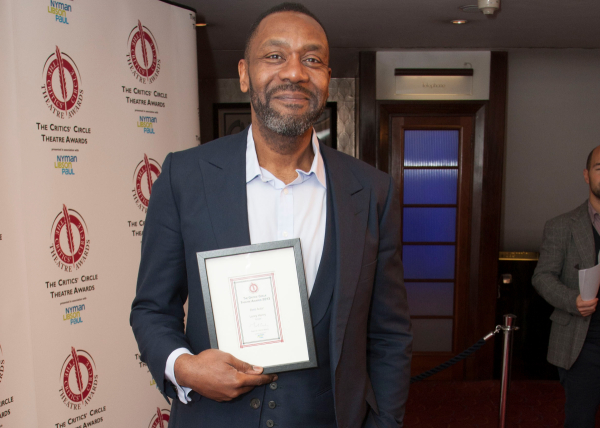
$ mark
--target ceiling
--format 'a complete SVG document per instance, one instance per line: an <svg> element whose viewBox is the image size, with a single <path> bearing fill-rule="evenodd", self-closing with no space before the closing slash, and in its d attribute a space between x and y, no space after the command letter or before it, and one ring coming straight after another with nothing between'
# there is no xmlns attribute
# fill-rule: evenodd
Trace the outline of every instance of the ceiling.
<svg viewBox="0 0 600 428"><path fill-rule="evenodd" d="M357 73L358 51L396 49L496 49L537 48L577 48L600 49L600 0L501 0L501 10L491 17L478 13L464 13L458 6L478 3L474 0L305 0L303 4L319 17L328 32L331 50L331 65L334 77L353 77ZM253 21L260 13L277 4L280 0L175 0L180 4L195 8L199 22L207 22L207 27L198 27L199 73L201 78L218 77L237 77L237 62L242 55L246 35ZM468 19L468 24L456 25L449 22L454 19Z"/></svg>

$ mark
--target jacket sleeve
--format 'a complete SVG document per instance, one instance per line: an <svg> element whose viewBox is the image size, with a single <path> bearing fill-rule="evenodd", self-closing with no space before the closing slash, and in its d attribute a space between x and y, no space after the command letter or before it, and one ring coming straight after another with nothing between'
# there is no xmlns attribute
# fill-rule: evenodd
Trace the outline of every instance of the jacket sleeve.
<svg viewBox="0 0 600 428"><path fill-rule="evenodd" d="M543 240L540 250L540 257L532 278L532 283L537 292L550 304L554 307L568 312L575 315L580 315L576 305L576 301L579 291L575 289L571 289L561 282L560 277L563 272L567 248L570 236L569 229L555 220L552 220L547 222L544 228Z"/></svg>
<svg viewBox="0 0 600 428"><path fill-rule="evenodd" d="M190 349L184 333L184 311L183 306L187 298L187 285L184 246L180 228L180 219L177 204L173 193L171 177L173 154L169 154L163 164L162 172L154 184L144 227L141 257L135 298L132 305L130 321L141 355L141 360L147 364L158 388L165 397L175 398L176 394L170 382L165 379L166 361L173 350L180 348Z"/></svg>
<svg viewBox="0 0 600 428"><path fill-rule="evenodd" d="M377 268L373 289L368 328L367 357L368 372L375 395L379 412L371 410L365 422L365 427L393 428L402 427L410 380L410 366L412 354L412 336L406 291L403 279L403 270L400 247L400 206L399 195L390 177L387 199L379 220L380 230Z"/></svg>

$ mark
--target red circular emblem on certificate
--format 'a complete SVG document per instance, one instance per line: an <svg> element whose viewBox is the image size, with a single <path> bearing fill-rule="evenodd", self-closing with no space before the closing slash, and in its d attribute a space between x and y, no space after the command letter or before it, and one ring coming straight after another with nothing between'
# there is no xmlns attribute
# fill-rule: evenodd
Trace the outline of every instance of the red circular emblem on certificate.
<svg viewBox="0 0 600 428"><path fill-rule="evenodd" d="M255 283L251 283L250 288L249 286L249 290L253 293L256 293L258 291L258 287Z"/></svg>

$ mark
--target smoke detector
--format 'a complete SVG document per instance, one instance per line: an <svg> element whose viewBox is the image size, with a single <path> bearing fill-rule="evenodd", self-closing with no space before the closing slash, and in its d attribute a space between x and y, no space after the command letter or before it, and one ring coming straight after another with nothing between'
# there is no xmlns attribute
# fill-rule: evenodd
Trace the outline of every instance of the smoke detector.
<svg viewBox="0 0 600 428"><path fill-rule="evenodd" d="M499 9L500 5L500 0L478 0L478 7L482 12L483 14L488 15L492 15Z"/></svg>

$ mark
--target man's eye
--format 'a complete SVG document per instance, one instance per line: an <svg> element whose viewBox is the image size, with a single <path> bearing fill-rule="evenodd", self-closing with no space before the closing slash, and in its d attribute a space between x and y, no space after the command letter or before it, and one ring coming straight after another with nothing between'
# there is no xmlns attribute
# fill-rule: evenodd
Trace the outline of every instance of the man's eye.
<svg viewBox="0 0 600 428"><path fill-rule="evenodd" d="M281 59L282 57L278 54L271 54L266 57L268 59Z"/></svg>
<svg viewBox="0 0 600 428"><path fill-rule="evenodd" d="M321 61L316 58L306 58L305 61L312 63L318 64L316 63L321 63Z"/></svg>

